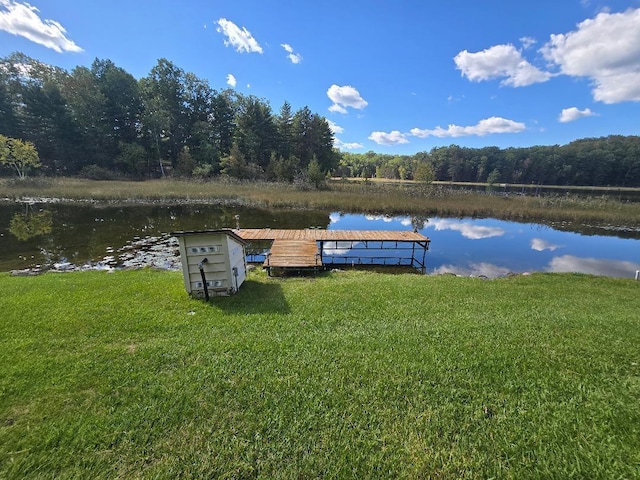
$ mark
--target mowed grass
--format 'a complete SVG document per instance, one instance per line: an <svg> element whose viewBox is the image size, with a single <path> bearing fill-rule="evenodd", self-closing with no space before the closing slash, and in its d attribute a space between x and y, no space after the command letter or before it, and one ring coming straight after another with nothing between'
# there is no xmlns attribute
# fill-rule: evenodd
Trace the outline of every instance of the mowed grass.
<svg viewBox="0 0 640 480"><path fill-rule="evenodd" d="M187 297L180 272L136 271L67 273L28 277L0 276L0 478L591 478L639 478L640 466L640 282L582 275L539 274L491 280L445 276L394 275L356 271L328 273L315 278L269 278L262 272L253 272L236 296L204 302Z"/></svg>

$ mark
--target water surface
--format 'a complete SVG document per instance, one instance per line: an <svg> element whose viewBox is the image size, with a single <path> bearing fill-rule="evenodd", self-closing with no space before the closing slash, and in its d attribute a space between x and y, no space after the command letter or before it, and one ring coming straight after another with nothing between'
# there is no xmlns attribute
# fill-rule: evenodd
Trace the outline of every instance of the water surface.
<svg viewBox="0 0 640 480"><path fill-rule="evenodd" d="M618 277L633 278L640 267L640 232L584 227L581 233L569 230L567 225L554 226L503 221L494 219L403 217L360 215L311 210L273 210L207 205L159 205L111 206L44 204L7 204L0 206L0 271L29 268L37 265L69 262L78 265L90 262L98 262L109 257L117 259L120 251L135 240L165 235L173 231L224 228L239 226L246 228L321 228L354 230L417 230L432 239L426 259L427 274L447 273L494 278L508 274L539 271L558 272L578 272Z"/></svg>
<svg viewBox="0 0 640 480"><path fill-rule="evenodd" d="M427 260L428 273L451 273L461 275L484 276L493 278L509 274L539 271L554 272L576 272L617 277L634 278L636 270L640 270L640 238L624 238L614 235L588 235L567 231L563 231L541 224L511 222L493 219L449 218L427 218L419 231L431 239ZM330 229L370 229L391 230L412 228L412 218L362 215L346 215L332 214Z"/></svg>

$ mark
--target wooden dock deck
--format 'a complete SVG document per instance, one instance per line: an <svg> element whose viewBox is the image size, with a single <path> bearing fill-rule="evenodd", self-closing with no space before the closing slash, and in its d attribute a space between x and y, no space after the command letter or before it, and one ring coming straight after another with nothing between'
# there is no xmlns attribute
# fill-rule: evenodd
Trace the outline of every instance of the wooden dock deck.
<svg viewBox="0 0 640 480"><path fill-rule="evenodd" d="M322 262L316 241L312 240L290 240L276 239L272 245L270 251L265 260L263 266L271 272L271 268L290 269L318 269L322 267Z"/></svg>
<svg viewBox="0 0 640 480"><path fill-rule="evenodd" d="M324 241L358 241L362 242L366 241L405 242L424 242L429 243L429 238L417 232L407 231L351 230L298 229L237 229L233 231L246 241L263 240L303 240Z"/></svg>
<svg viewBox="0 0 640 480"><path fill-rule="evenodd" d="M271 275L271 269L288 270L318 270L323 268L323 254L332 249L361 250L386 250L399 249L398 245L411 245L403 250L408 252L404 258L413 267L425 272L425 255L430 242L429 238L417 232L407 231L347 230L301 229L270 229L237 229L233 231L246 242L259 241L269 241L273 242L263 264ZM395 257L382 255L376 257L352 255L340 258L343 264L349 259L353 263L361 264L363 259L373 265L375 259L380 261L374 264L391 265ZM418 257L421 252L422 258Z"/></svg>

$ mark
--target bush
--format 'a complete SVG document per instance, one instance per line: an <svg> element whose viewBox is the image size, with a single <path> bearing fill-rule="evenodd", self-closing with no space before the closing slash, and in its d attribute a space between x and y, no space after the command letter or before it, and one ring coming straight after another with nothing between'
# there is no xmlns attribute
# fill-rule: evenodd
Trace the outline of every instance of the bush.
<svg viewBox="0 0 640 480"><path fill-rule="evenodd" d="M209 178L213 176L214 170L213 165L209 164L202 164L194 167L192 171L193 177L205 179L203 178Z"/></svg>
<svg viewBox="0 0 640 480"><path fill-rule="evenodd" d="M115 180L117 177L116 173L103 167L97 165L94 164L83 167L79 173L79 177L88 179L93 180Z"/></svg>

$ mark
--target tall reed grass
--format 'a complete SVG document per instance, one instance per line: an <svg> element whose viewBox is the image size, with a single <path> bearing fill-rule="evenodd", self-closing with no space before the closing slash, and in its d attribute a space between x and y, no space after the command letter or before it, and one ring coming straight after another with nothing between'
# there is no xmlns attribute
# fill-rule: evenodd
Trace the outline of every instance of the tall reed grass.
<svg viewBox="0 0 640 480"><path fill-rule="evenodd" d="M533 196L492 194L468 190L452 189L442 186L428 186L395 184L332 182L324 189L318 190L305 185L259 182L241 182L220 180L203 182L168 179L138 182L126 181L100 181L72 178L32 178L25 181L0 180L0 199L14 200L53 198L63 201L122 202L160 203L167 202L221 203L271 208L312 208L354 213L373 213L459 217L493 217L508 220L524 220L528 221L547 220L603 224L630 227L640 227L640 204L620 201L613 197L602 195L588 197L566 194Z"/></svg>

